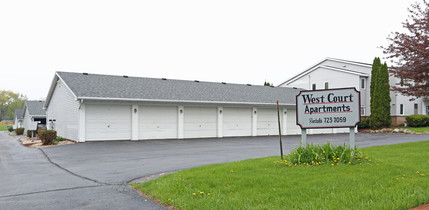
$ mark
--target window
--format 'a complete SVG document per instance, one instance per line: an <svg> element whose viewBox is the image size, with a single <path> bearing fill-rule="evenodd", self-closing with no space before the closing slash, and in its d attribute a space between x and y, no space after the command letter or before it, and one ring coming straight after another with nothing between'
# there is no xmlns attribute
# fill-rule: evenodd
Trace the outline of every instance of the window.
<svg viewBox="0 0 429 210"><path fill-rule="evenodd" d="M365 80L363 77L361 80L361 89L365 89Z"/></svg>
<svg viewBox="0 0 429 210"><path fill-rule="evenodd" d="M329 89L329 83L327 82L325 82L325 89Z"/></svg>
<svg viewBox="0 0 429 210"><path fill-rule="evenodd" d="M360 110L360 114L361 116L365 116L365 106L361 106Z"/></svg>
<svg viewBox="0 0 429 210"><path fill-rule="evenodd" d="M414 115L418 115L418 104L414 104Z"/></svg>
<svg viewBox="0 0 429 210"><path fill-rule="evenodd" d="M404 114L403 105L404 104L400 104L400 115L403 115Z"/></svg>
<svg viewBox="0 0 429 210"><path fill-rule="evenodd" d="M316 90L316 84L312 84L312 90Z"/></svg>

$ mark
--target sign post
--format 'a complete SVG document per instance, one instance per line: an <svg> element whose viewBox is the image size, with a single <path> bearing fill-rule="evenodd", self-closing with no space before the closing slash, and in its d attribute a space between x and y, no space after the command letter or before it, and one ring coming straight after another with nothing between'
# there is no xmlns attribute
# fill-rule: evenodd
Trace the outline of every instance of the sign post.
<svg viewBox="0 0 429 210"><path fill-rule="evenodd" d="M301 129L301 133L302 141L301 142L304 147L305 147L307 143L306 144L307 140L307 136L306 129L304 128Z"/></svg>
<svg viewBox="0 0 429 210"><path fill-rule="evenodd" d="M283 154L282 141L281 137L282 139L281 129L280 118L279 103L277 100L277 110L278 122L279 134L280 150L281 156L281 160L283 160Z"/></svg>
<svg viewBox="0 0 429 210"><path fill-rule="evenodd" d="M297 123L301 128L302 144L306 147L307 139L307 133L306 129L337 128L350 128L350 147L355 148L355 127L360 121L360 92L353 88L341 88L339 89L332 89L308 91L301 91L296 97L296 113Z"/></svg>

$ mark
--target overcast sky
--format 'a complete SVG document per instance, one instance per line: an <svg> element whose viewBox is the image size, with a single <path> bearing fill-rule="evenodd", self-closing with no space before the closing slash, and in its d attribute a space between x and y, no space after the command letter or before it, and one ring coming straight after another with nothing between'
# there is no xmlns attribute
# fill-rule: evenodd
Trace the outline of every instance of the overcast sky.
<svg viewBox="0 0 429 210"><path fill-rule="evenodd" d="M65 71L148 77L251 84L262 85L265 80L277 85L325 58L330 57L371 63L375 56L384 57L378 46L387 44L386 38L391 31L403 31L401 23L408 17L407 8L416 0L367 0L351 1L339 0L273 1L231 0L201 1L174 0L132 1L99 1L81 0L66 1L52 0L24 1L16 0L10 1L0 0L0 90L4 89L25 94L30 99L45 98L54 75L55 71Z"/></svg>

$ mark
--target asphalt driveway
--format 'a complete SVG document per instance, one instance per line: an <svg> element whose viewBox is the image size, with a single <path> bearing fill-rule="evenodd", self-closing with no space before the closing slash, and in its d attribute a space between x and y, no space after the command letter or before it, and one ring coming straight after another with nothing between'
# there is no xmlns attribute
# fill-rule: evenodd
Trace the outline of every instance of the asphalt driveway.
<svg viewBox="0 0 429 210"><path fill-rule="evenodd" d="M279 155L278 137L254 137L211 139L135 141L91 142L38 149L21 146L16 137L9 137L6 132L0 132L0 206L15 209L29 208L42 209L78 208L103 209L152 209L163 208L135 192L127 184L134 180L145 176L200 166L210 164L235 161L251 158ZM360 147L401 143L415 141L429 141L429 135L377 134L368 134L358 133L356 137L356 144ZM307 142L316 144L330 142L337 144L348 143L348 134L338 134L336 135L309 135ZM283 140L284 153L299 145L300 136L285 136Z"/></svg>

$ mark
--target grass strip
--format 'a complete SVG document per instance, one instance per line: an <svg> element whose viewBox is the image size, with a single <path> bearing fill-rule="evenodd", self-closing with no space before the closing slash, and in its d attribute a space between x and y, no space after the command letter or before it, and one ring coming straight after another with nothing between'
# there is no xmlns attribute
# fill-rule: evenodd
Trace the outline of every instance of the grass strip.
<svg viewBox="0 0 429 210"><path fill-rule="evenodd" d="M7 125L0 125L0 131L7 131L8 129L7 130Z"/></svg>
<svg viewBox="0 0 429 210"><path fill-rule="evenodd" d="M272 157L205 166L182 171L134 186L146 194L166 205L181 209L307 209L406 209L418 206L429 202L429 142L418 142L393 145L372 147L362 149L372 160L360 165L341 164L337 165L301 166L288 167L284 165L278 164L280 157Z"/></svg>
<svg viewBox="0 0 429 210"><path fill-rule="evenodd" d="M427 132L429 132L429 127L398 127L398 129L408 129L414 132L418 133L422 133L426 131Z"/></svg>

